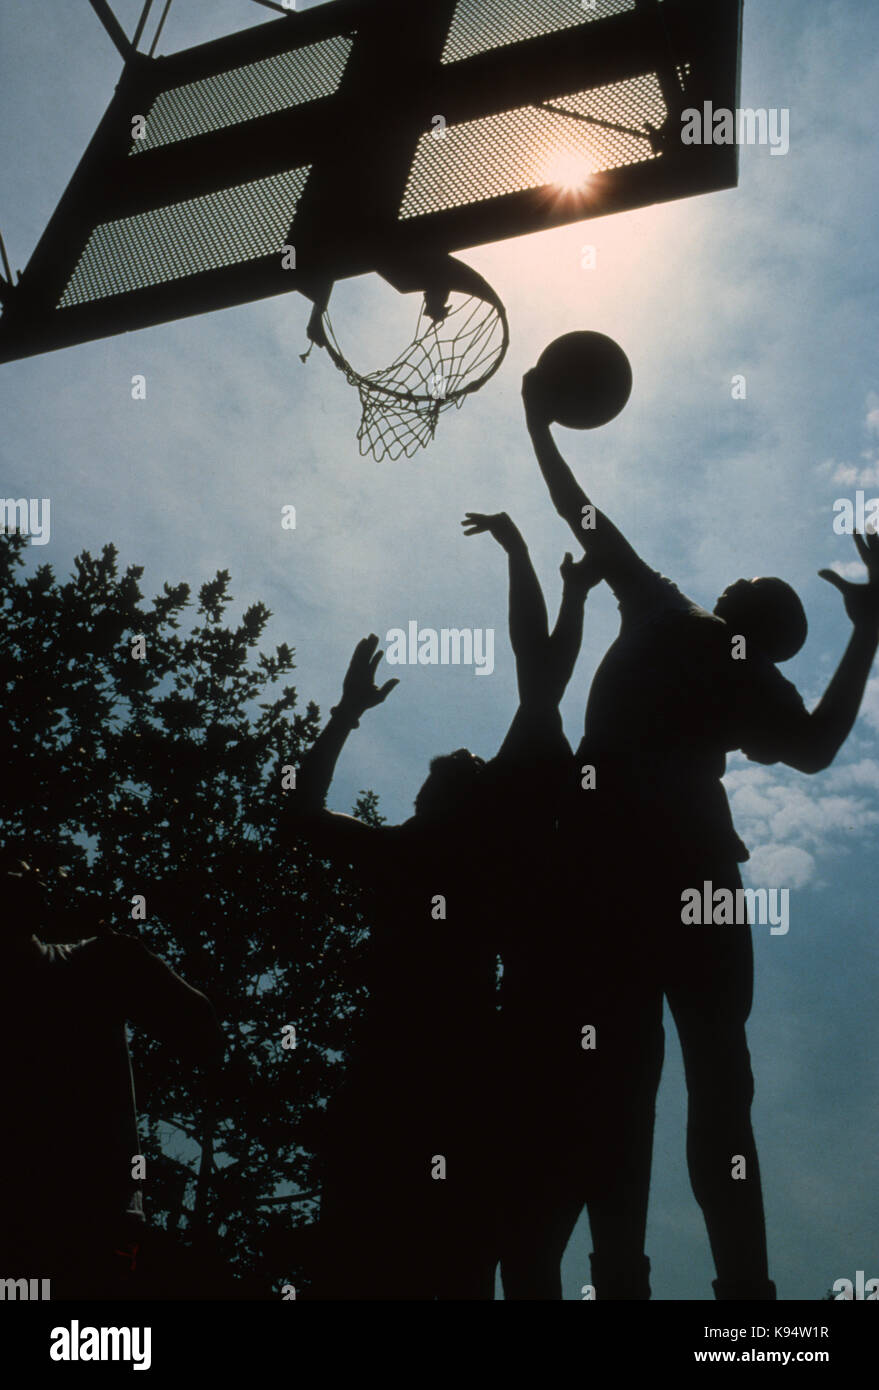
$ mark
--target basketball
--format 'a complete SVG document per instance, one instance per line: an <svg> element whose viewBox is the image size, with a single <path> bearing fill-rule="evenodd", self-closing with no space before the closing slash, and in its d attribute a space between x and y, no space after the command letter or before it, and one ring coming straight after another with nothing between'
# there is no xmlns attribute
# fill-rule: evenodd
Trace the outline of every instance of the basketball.
<svg viewBox="0 0 879 1390"><path fill-rule="evenodd" d="M542 384L548 417L551 421L572 429L591 429L606 424L621 412L629 398L632 386L632 369L625 352L613 339L595 331L574 331L558 337L548 345L538 359L536 369Z"/></svg>

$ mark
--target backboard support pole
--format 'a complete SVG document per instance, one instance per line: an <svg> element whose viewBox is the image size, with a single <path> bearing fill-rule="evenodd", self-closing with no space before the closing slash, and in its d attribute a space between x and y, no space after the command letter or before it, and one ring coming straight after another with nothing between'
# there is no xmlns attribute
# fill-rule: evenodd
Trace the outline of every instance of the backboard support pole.
<svg viewBox="0 0 879 1390"><path fill-rule="evenodd" d="M172 4L172 0L166 0L166 2L151 44L148 55L151 59L153 57L166 20Z"/></svg>
<svg viewBox="0 0 879 1390"><path fill-rule="evenodd" d="M296 13L294 7L283 5L272 0L254 0L254 3L259 4L265 8L270 9L286 17L290 17Z"/></svg>
<svg viewBox="0 0 879 1390"><path fill-rule="evenodd" d="M5 280L11 286L14 282L12 270L9 262L5 244L1 232L0 234L0 257L2 260Z"/></svg>
<svg viewBox="0 0 879 1390"><path fill-rule="evenodd" d="M0 302L4 307L10 300L14 287L13 277L2 235L0 233L0 257L2 261L4 273L0 277Z"/></svg>
<svg viewBox="0 0 879 1390"><path fill-rule="evenodd" d="M112 41L126 62L133 56L136 51L135 47L127 37L107 0L90 0L93 9L100 20Z"/></svg>
<svg viewBox="0 0 879 1390"><path fill-rule="evenodd" d="M153 4L153 0L146 0L134 35L131 42L132 47L136 50L139 44Z"/></svg>

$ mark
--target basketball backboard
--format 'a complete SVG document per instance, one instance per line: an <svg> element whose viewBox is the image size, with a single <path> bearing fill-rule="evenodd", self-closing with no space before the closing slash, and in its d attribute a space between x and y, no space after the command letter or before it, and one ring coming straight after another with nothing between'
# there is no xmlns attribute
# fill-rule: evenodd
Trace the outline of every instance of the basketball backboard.
<svg viewBox="0 0 879 1390"><path fill-rule="evenodd" d="M738 106L742 0L334 0L162 58L136 53L126 62L112 102L17 285L4 287L0 362L293 290L315 297L326 282L377 270L400 289L421 287L417 267L427 257L597 216L734 186L737 180L737 147L683 144L681 111L710 100L716 108Z"/></svg>

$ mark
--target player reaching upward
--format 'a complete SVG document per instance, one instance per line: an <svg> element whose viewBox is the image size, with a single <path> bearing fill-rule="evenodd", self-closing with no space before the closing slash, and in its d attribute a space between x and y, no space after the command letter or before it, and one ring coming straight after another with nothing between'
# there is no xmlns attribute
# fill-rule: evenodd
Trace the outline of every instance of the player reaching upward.
<svg viewBox="0 0 879 1390"><path fill-rule="evenodd" d="M761 1187L750 1118L753 1083L745 1034L752 992L752 947L748 924L688 927L681 921L681 894L709 879L716 889L740 887L738 864L749 855L735 833L721 780L727 752L738 748L756 762L782 762L807 774L828 768L853 727L879 641L879 536L854 537L869 583L857 586L826 570L820 574L840 590L854 628L846 652L821 701L811 714L775 664L794 656L806 638L806 617L795 591L778 579L740 580L727 589L709 614L648 566L582 490L552 440L540 376L530 371L522 382L526 422L552 501L589 555L594 556L620 603L621 631L594 675L577 763L595 768L595 788L580 792L580 825L586 824L601 881L590 884L605 917L593 930L625 942L625 955L618 950L595 1010L619 1045L604 1056L627 1135L627 1161L591 1217L595 1242L618 1251L610 1269L602 1257L594 1271L598 1297L648 1297L647 1271L637 1255L645 1224L655 1086L662 1061L661 1003L664 990L681 1040L689 1095L688 1159L693 1190L703 1210L717 1272L716 1296L725 1299L775 1298L768 1276ZM639 1053L625 1050L637 1036ZM735 1155L744 1161L732 1177Z"/></svg>
<svg viewBox="0 0 879 1390"><path fill-rule="evenodd" d="M524 542L508 516L469 514L464 523L468 535L488 530L508 552L510 568L510 627L520 689L520 706L497 757L487 764L465 749L434 759L411 818L402 825L374 827L322 809L340 750L365 711L383 702L397 681L376 687L377 636L358 643L345 678L341 700L300 766L295 803L281 817L287 832L305 831L320 852L352 862L372 891L374 917L367 1011L345 1085L336 1099L320 1217L327 1236L313 1291L319 1297L364 1296L383 1299L492 1298L498 1243L496 1218L497 1146L496 960L499 948L497 923L506 923L515 896L511 879L522 876L521 837L535 853L533 835L523 831L558 805L551 787L571 756L561 732L557 706L579 654L585 596L599 576L592 561L563 564L564 590L557 627L549 634L545 603ZM430 911L437 894L445 900L444 915L436 921ZM435 1177L435 1159L444 1159L445 1177ZM370 1250L368 1272L363 1267L363 1249Z"/></svg>

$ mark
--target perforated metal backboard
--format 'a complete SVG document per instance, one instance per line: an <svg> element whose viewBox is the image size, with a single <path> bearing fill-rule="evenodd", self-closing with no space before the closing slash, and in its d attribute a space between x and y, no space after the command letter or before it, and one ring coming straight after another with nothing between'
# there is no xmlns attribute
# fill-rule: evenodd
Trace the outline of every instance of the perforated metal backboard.
<svg viewBox="0 0 879 1390"><path fill-rule="evenodd" d="M738 106L742 0L336 0L164 58L137 55L126 64L112 102L17 286L8 295L0 326L1 361L296 289L312 297L324 282L376 270L401 287L417 283L422 258L618 211L736 185L736 147L683 144L681 112L710 100L716 108Z"/></svg>

